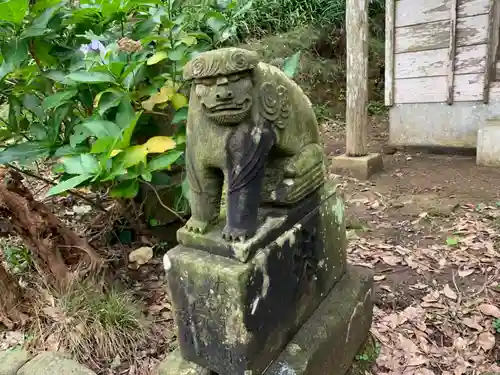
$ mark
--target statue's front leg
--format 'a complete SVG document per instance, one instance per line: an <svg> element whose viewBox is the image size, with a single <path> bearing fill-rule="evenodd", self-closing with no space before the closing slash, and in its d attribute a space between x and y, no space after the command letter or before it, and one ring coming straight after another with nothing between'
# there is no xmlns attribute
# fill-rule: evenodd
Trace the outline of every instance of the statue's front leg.
<svg viewBox="0 0 500 375"><path fill-rule="evenodd" d="M186 163L187 167L187 175L190 189L188 195L191 211L191 217L186 224L185 228L190 231L198 233L206 233L210 225L215 223L218 220L220 209L223 181L223 176L221 171L206 167L192 158L188 151Z"/></svg>
<svg viewBox="0 0 500 375"><path fill-rule="evenodd" d="M258 209L261 202L261 195L265 164L269 152L275 141L275 136L273 131L267 123L268 127L255 127L251 126L238 128L230 135L226 146L228 158L227 166L228 170L227 220L223 233L224 238L231 241L244 241L255 234L258 224Z"/></svg>

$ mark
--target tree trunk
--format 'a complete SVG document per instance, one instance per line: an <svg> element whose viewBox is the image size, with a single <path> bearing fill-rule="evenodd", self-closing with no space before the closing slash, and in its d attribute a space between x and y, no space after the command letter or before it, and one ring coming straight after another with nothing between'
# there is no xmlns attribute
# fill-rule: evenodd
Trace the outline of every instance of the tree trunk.
<svg viewBox="0 0 500 375"><path fill-rule="evenodd" d="M11 329L16 325L20 323L22 324L26 321L26 317L22 312L22 294L19 285L16 281L5 269L0 262L0 320L7 328Z"/></svg>
<svg viewBox="0 0 500 375"><path fill-rule="evenodd" d="M42 276L46 278L47 282L56 287L63 286L74 277L71 271L86 272L102 265L103 261L91 246L63 223L41 202L36 201L30 192L22 183L22 176L15 171L0 170L0 212L1 216L10 218L10 224L11 230L21 237L33 256L35 265ZM81 257L82 253L88 255L84 261ZM80 265L84 263L87 265L81 270Z"/></svg>

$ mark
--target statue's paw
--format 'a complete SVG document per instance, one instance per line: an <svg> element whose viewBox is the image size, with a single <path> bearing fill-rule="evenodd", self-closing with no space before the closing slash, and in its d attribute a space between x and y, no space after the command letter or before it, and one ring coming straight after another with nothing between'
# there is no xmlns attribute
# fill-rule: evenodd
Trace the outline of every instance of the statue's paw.
<svg viewBox="0 0 500 375"><path fill-rule="evenodd" d="M209 223L191 218L190 218L186 224L184 228L190 232L202 234L206 233L209 225Z"/></svg>
<svg viewBox="0 0 500 375"><path fill-rule="evenodd" d="M227 225L226 225L222 232L222 236L226 241L233 242L245 242L250 236L248 230L244 229L239 229L233 228Z"/></svg>

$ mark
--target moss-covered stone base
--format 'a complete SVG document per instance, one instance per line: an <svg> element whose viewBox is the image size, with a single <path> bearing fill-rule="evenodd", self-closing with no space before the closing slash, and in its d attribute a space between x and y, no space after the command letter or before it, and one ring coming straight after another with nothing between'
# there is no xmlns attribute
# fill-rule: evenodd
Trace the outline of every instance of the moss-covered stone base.
<svg viewBox="0 0 500 375"><path fill-rule="evenodd" d="M184 246L179 246L167 253L171 267L167 273L169 286L177 324L180 349L183 357L221 375L244 375L246 370L256 375L262 373L322 301L336 283L343 277L346 267L346 250L344 204L342 196L338 195L333 185L327 183L318 194L317 204L311 206L293 226L289 227L286 219L280 235L270 242L261 244L247 263L209 252ZM213 244L217 238L211 238Z"/></svg>
<svg viewBox="0 0 500 375"><path fill-rule="evenodd" d="M372 304L373 276L371 271L363 268L355 267L350 267L342 279L335 286L318 308L302 327L263 375L362 375L364 367L359 364L366 350L377 351L374 343L367 339L372 320ZM178 349L167 357L166 361L161 366L161 371L157 375L209 375L214 374L183 358ZM231 373L235 375L247 375L242 371ZM364 342L367 349L361 349ZM263 372L251 372L256 375ZM178 372L181 367L183 372Z"/></svg>
<svg viewBox="0 0 500 375"><path fill-rule="evenodd" d="M352 267L330 293L326 299L302 327L285 349L264 374L269 375L291 374L298 375L344 375L349 369L358 351L367 338L372 320L372 314L373 276L370 270L357 267Z"/></svg>

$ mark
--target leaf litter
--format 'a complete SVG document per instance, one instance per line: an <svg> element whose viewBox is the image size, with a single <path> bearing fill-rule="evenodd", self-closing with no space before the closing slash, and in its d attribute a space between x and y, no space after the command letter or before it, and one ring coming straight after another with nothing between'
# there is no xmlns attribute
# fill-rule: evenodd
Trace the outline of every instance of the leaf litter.
<svg viewBox="0 0 500 375"><path fill-rule="evenodd" d="M376 299L371 333L381 343L381 352L371 373L381 375L458 375L481 374L485 372L500 372L498 348L499 336L493 327L494 321L500 318L500 292L498 288L500 269L500 254L498 250L500 235L498 223L495 218L500 217L500 211L496 205L479 211L475 207L461 206L447 218L431 217L425 213L415 213L418 219L401 220L401 215L394 215L394 211L388 212L383 204L379 210L373 211L373 201L368 200L361 204L358 196L352 201L347 199L347 210L364 217L369 212L372 230L351 236L348 249L349 261L353 264L371 268L375 271ZM398 231L399 241L392 241L391 227ZM385 200L377 196L377 202Z"/></svg>

